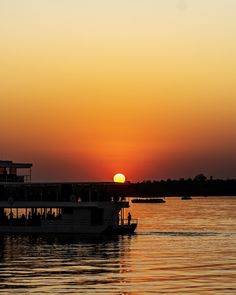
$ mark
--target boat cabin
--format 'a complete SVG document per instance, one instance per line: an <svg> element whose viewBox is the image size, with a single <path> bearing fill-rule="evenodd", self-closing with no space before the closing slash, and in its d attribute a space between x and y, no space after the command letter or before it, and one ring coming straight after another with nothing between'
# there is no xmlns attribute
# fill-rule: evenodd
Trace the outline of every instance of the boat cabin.
<svg viewBox="0 0 236 295"><path fill-rule="evenodd" d="M108 232L129 233L134 231L137 224L137 220L128 221L126 209L129 209L129 203L123 195L114 193L108 184L59 183L2 183L0 186L0 232L13 233L97 233Z"/></svg>
<svg viewBox="0 0 236 295"><path fill-rule="evenodd" d="M31 170L32 164L30 163L14 163L11 161L6 161L0 160L0 182L5 182L3 183L12 182L30 182L31 180ZM21 172L24 171L23 173L18 173ZM27 171L26 173L24 172Z"/></svg>
<svg viewBox="0 0 236 295"><path fill-rule="evenodd" d="M125 200L122 190L122 185L117 185L114 189L114 184L106 183L31 183L31 163L14 163L11 161L0 161L0 233L105 233L109 232L114 233L130 233L134 231L138 223L126 220L125 208L129 208L129 202ZM19 169L29 170L28 174L17 174Z"/></svg>

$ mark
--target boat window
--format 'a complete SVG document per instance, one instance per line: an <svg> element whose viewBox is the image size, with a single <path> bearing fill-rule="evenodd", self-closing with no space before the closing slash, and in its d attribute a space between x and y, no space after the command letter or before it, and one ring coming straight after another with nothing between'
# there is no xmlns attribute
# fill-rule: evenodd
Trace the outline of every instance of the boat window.
<svg viewBox="0 0 236 295"><path fill-rule="evenodd" d="M104 209L102 208L91 208L91 225L101 225L103 224L104 216Z"/></svg>
<svg viewBox="0 0 236 295"><path fill-rule="evenodd" d="M69 201L70 201L70 197L73 193L73 189L71 184L62 184L61 189L61 196L62 200Z"/></svg>
<svg viewBox="0 0 236 295"><path fill-rule="evenodd" d="M73 214L74 213L74 209L72 208L63 208L62 210L63 214Z"/></svg>

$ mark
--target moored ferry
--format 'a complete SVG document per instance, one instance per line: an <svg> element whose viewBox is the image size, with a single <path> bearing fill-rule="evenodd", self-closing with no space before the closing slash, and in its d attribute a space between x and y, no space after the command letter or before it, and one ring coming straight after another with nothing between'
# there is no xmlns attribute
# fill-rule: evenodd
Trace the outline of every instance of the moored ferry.
<svg viewBox="0 0 236 295"><path fill-rule="evenodd" d="M137 220L131 219L130 213L126 219L126 209L129 208L129 203L125 198L122 192L122 184L100 183L31 183L31 170L32 164L28 163L14 163L10 161L0 161L0 233L23 233L74 234L118 234L133 233L137 226ZM17 175L20 169L29 170L29 174Z"/></svg>

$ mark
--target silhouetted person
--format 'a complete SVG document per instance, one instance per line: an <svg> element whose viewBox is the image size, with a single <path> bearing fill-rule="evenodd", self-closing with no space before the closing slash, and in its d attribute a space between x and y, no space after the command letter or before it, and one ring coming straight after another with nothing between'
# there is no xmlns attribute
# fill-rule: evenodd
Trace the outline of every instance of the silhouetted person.
<svg viewBox="0 0 236 295"><path fill-rule="evenodd" d="M47 218L45 219L50 220L51 220L51 215L49 210L47 213Z"/></svg>
<svg viewBox="0 0 236 295"><path fill-rule="evenodd" d="M22 224L25 224L26 223L26 219L25 214L22 214L21 218L20 219Z"/></svg>
<svg viewBox="0 0 236 295"><path fill-rule="evenodd" d="M118 195L114 195L113 200L115 201L113 202L118 202L119 200L119 196Z"/></svg>
<svg viewBox="0 0 236 295"><path fill-rule="evenodd" d="M4 219L2 220L4 220L3 224L6 225L8 224L8 217L5 211L4 213Z"/></svg>
<svg viewBox="0 0 236 295"><path fill-rule="evenodd" d="M14 212L10 211L9 216L10 220L14 219L13 218L13 213Z"/></svg>
<svg viewBox="0 0 236 295"><path fill-rule="evenodd" d="M26 220L25 214L22 214L21 219L22 220Z"/></svg>
<svg viewBox="0 0 236 295"><path fill-rule="evenodd" d="M130 225L131 219L131 215L129 211L128 216L128 225Z"/></svg>
<svg viewBox="0 0 236 295"><path fill-rule="evenodd" d="M9 214L10 224L14 223L13 222L13 212L11 210Z"/></svg>

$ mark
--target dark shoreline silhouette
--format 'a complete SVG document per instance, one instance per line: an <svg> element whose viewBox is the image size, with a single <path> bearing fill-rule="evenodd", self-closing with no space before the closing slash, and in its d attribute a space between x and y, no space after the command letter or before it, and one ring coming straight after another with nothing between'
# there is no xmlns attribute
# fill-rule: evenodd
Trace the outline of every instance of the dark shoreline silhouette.
<svg viewBox="0 0 236 295"><path fill-rule="evenodd" d="M208 179L202 174L200 174L193 178L175 180L167 179L169 180L151 181L145 181L133 184L130 184L129 191L130 189L130 195L144 197L149 196L153 197L172 196L236 196L236 179L229 179L225 180L221 179L213 179L212 177Z"/></svg>
<svg viewBox="0 0 236 295"><path fill-rule="evenodd" d="M160 198L168 196L236 196L236 179L229 179L225 180L221 179L206 178L202 173L193 178L174 180L170 179L164 180L145 181L134 183L127 182L123 184L109 182L105 183L100 182L96 183L29 183L0 183L0 199L10 202L23 200L46 201L50 200L63 201L112 201L110 200L117 201L122 200L123 197L146 198Z"/></svg>
<svg viewBox="0 0 236 295"><path fill-rule="evenodd" d="M208 178L203 174L199 174L193 178L186 178L188 179L181 178L177 180L176 179L158 180L152 180L154 181L146 180L141 182L133 183L127 183L120 186L114 185L116 184L111 185L110 190L115 193L126 196L134 197L138 198L157 197L161 198L167 196L169 197L174 196L215 196L236 196L236 179L213 179L213 177Z"/></svg>

